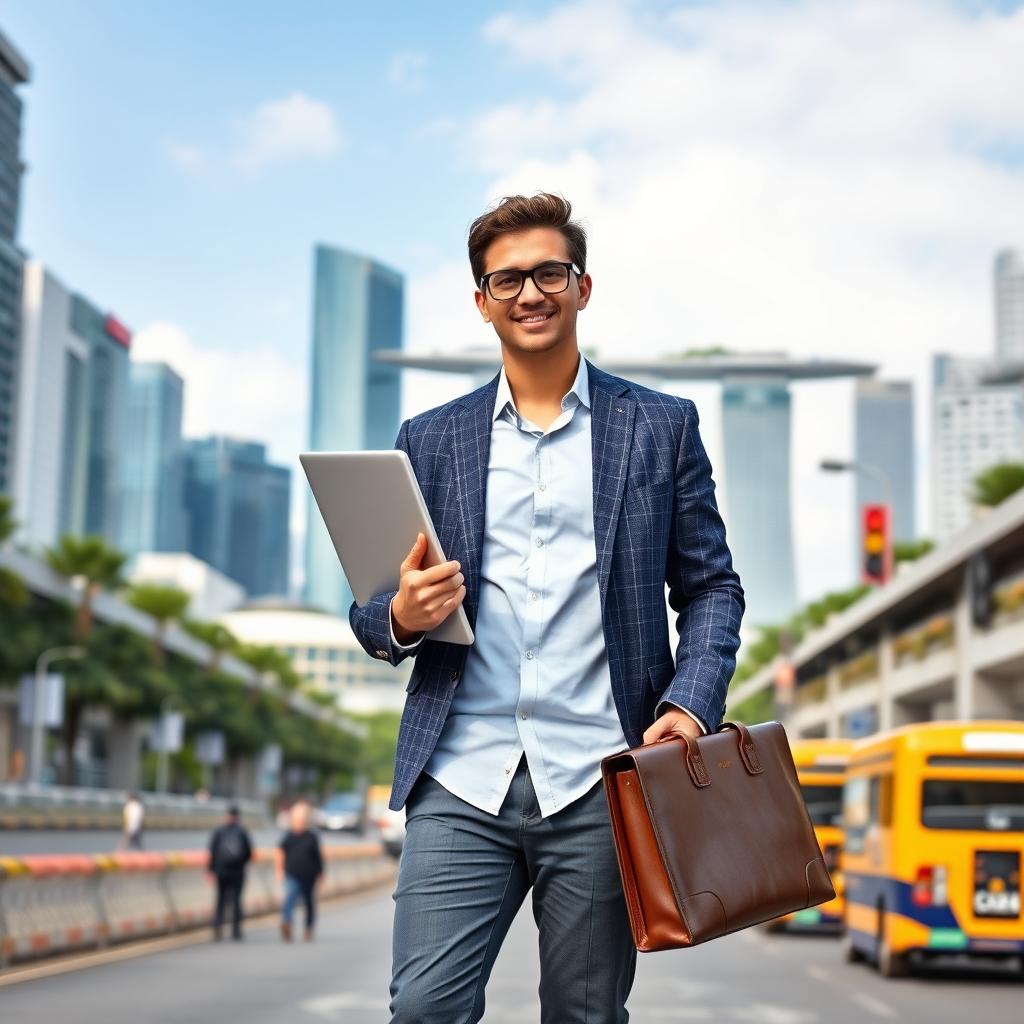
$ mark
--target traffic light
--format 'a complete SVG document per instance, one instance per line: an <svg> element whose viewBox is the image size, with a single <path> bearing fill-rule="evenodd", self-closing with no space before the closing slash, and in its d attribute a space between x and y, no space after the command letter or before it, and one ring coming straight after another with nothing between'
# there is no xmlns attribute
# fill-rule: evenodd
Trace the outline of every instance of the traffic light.
<svg viewBox="0 0 1024 1024"><path fill-rule="evenodd" d="M886 505L864 505L863 510L863 521L861 555L861 582L878 585L886 583L891 573L891 545L889 525L889 511Z"/></svg>

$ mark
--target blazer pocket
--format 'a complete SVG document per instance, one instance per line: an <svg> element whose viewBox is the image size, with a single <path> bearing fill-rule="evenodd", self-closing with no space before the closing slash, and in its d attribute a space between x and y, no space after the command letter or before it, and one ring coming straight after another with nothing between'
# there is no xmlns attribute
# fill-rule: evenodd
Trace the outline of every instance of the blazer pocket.
<svg viewBox="0 0 1024 1024"><path fill-rule="evenodd" d="M673 478L669 476L665 476L633 486L627 485L624 492L624 500L628 502L633 500L658 498L669 492L673 484Z"/></svg>
<svg viewBox="0 0 1024 1024"><path fill-rule="evenodd" d="M651 685L656 694L660 695L668 686L675 674L675 662L673 658L653 665L648 668L648 674Z"/></svg>

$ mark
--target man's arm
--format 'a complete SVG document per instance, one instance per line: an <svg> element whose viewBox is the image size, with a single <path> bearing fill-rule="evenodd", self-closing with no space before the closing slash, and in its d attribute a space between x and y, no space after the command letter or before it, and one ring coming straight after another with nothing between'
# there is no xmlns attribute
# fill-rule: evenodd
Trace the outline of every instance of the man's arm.
<svg viewBox="0 0 1024 1024"><path fill-rule="evenodd" d="M396 589L375 596L361 608L354 601L349 610L349 620L355 636L366 653L375 658L386 660L396 666L411 654L416 652L423 637L409 644L400 644L395 637L390 604L398 593ZM408 438L408 419L402 424L394 447L410 454Z"/></svg>
<svg viewBox="0 0 1024 1024"><path fill-rule="evenodd" d="M675 471L675 503L667 566L670 606L677 614L676 673L657 705L658 716L677 708L685 711L707 730L716 728L724 712L726 691L735 669L740 624L745 607L744 593L737 573L733 570L724 527L715 499L711 465L700 437L697 408L692 401L683 398L685 417Z"/></svg>

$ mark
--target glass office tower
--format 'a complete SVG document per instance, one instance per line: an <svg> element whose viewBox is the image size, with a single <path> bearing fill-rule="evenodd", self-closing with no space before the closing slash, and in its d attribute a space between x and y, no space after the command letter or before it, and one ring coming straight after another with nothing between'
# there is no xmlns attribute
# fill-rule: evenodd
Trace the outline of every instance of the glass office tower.
<svg viewBox="0 0 1024 1024"><path fill-rule="evenodd" d="M184 502L184 450L182 434L183 381L168 365L157 362L131 363L127 413L127 430L122 470L121 550L129 555L145 552L184 552L188 543Z"/></svg>
<svg viewBox="0 0 1024 1024"><path fill-rule="evenodd" d="M312 361L310 448L317 451L378 449L393 449L400 422L400 369L375 362L373 352L403 347L404 283L401 274L369 258L337 248L320 245L315 248ZM305 563L306 577L305 591L307 603L346 618L353 598L313 497L308 495Z"/></svg>
<svg viewBox="0 0 1024 1024"><path fill-rule="evenodd" d="M24 255L16 245L20 203L20 184L24 169L20 148L22 104L16 89L29 80L29 66L7 38L0 32L0 494L10 493L14 487L14 470L18 364L20 341L20 311Z"/></svg>
<svg viewBox="0 0 1024 1024"><path fill-rule="evenodd" d="M790 495L790 438L791 398L786 382L777 378L745 379L724 378L722 397L726 489L729 517L728 539L735 569L739 572L746 599L745 627L782 624L796 609L796 597Z"/></svg>
<svg viewBox="0 0 1024 1024"><path fill-rule="evenodd" d="M265 444L222 437L186 441L185 501L187 510L190 552L243 586L251 597L287 595L290 539L289 535L290 469L267 463Z"/></svg>

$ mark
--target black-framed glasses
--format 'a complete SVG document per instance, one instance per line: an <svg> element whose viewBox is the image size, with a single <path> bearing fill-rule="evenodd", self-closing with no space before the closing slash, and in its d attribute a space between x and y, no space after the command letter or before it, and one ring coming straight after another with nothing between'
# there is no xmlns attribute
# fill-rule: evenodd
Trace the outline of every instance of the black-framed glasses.
<svg viewBox="0 0 1024 1024"><path fill-rule="evenodd" d="M545 294L557 294L567 289L571 272L581 276L582 272L573 262L547 261L528 270L514 269L502 269L483 275L480 281L480 289L498 301L507 301L519 297L527 279L532 280L537 289Z"/></svg>

